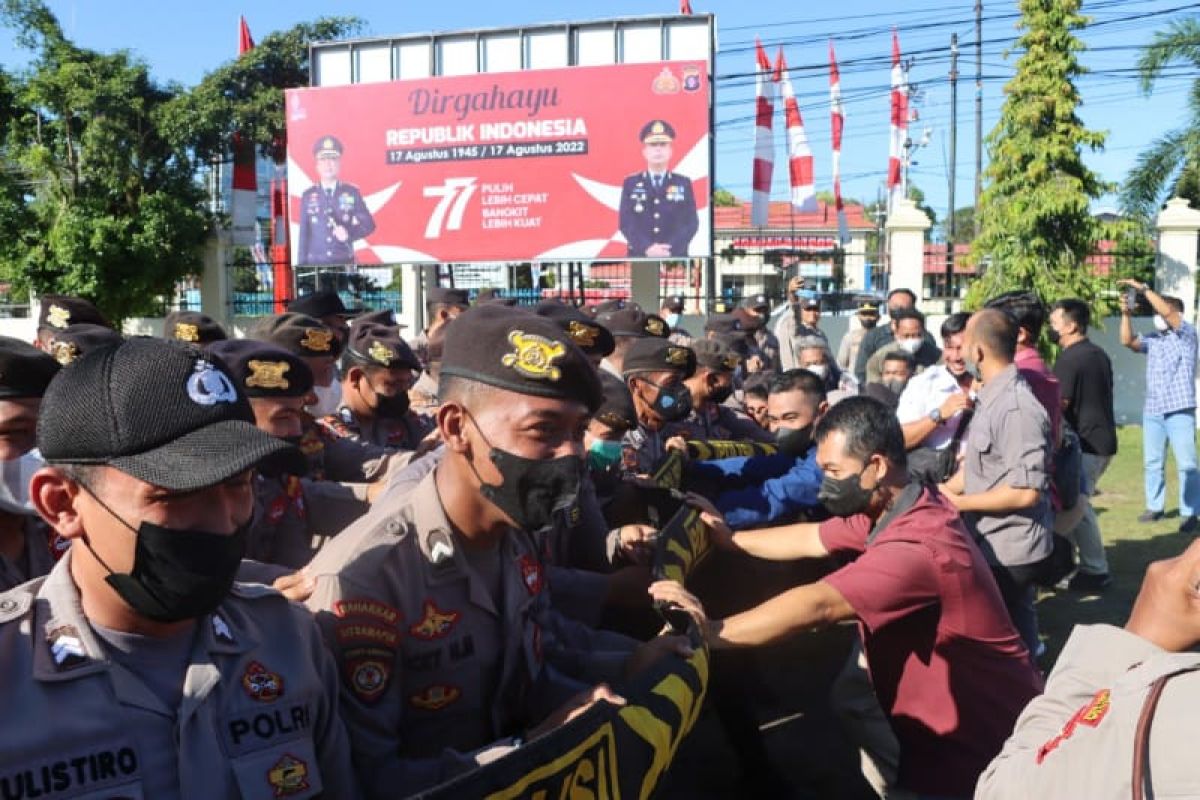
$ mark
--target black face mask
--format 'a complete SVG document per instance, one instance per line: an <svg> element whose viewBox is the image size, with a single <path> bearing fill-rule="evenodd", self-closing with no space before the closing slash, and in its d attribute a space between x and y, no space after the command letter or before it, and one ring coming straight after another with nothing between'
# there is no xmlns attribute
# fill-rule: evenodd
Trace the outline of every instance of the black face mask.
<svg viewBox="0 0 1200 800"><path fill-rule="evenodd" d="M1061 337L1059 332L1055 329L1049 328L1047 332L1047 337L1051 344L1058 345Z"/></svg>
<svg viewBox="0 0 1200 800"><path fill-rule="evenodd" d="M374 412L377 417L392 419L401 419L408 413L410 406L410 399L407 392L401 391L397 395L391 396L376 393L376 402L374 408Z"/></svg>
<svg viewBox="0 0 1200 800"><path fill-rule="evenodd" d="M779 428L775 434L778 451L786 455L798 458L803 456L808 450L811 444L811 437L814 425L810 424L801 428Z"/></svg>
<svg viewBox="0 0 1200 800"><path fill-rule="evenodd" d="M650 385L657 388L658 393L654 401L651 405L655 414L665 422L673 422L686 418L692 411L692 397L689 389L686 384L680 383L668 386L663 386L646 381Z"/></svg>
<svg viewBox="0 0 1200 800"><path fill-rule="evenodd" d="M863 472L837 479L825 475L818 492L818 499L833 516L847 517L865 512L875 490L863 488L860 482Z"/></svg>
<svg viewBox="0 0 1200 800"><path fill-rule="evenodd" d="M733 393L733 387L731 383L714 387L710 391L709 396L709 400L716 404L724 403Z"/></svg>
<svg viewBox="0 0 1200 800"><path fill-rule="evenodd" d="M214 611L228 594L245 551L250 519L228 535L202 531L173 529L143 521L136 529L114 512L89 490L89 494L110 514L136 535L136 545L133 569L129 574L113 572L97 555L85 537L84 542L109 573L105 580L130 607L141 616L157 622L172 623L204 616Z"/></svg>
<svg viewBox="0 0 1200 800"><path fill-rule="evenodd" d="M878 321L878 317L872 317L868 318L860 318L860 326L864 329L872 329L876 327Z"/></svg>
<svg viewBox="0 0 1200 800"><path fill-rule="evenodd" d="M577 506L584 463L578 456L570 455L549 459L529 459L494 447L483 433L481 428L475 424L490 451L488 456L502 476L502 483L498 485L484 482L471 462L470 467L481 484L481 493L509 517L518 528L531 533L540 532L552 526L558 515L569 512Z"/></svg>

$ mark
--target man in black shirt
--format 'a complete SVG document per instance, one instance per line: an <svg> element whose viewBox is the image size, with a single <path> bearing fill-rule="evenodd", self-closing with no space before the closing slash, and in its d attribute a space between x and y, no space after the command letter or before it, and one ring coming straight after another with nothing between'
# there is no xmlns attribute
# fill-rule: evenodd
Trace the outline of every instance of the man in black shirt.
<svg viewBox="0 0 1200 800"><path fill-rule="evenodd" d="M1097 483L1117 449L1113 402L1113 375L1111 361L1106 352L1086 337L1091 312L1087 304L1077 299L1065 299L1056 303L1050 317L1049 339L1063 348L1053 368L1060 385L1064 421L1079 435L1082 454L1082 464L1087 484L1077 507L1078 520L1066 534L1079 548L1079 570L1070 582L1070 588L1083 591L1099 591L1111 583L1100 530L1088 497L1095 491Z"/></svg>

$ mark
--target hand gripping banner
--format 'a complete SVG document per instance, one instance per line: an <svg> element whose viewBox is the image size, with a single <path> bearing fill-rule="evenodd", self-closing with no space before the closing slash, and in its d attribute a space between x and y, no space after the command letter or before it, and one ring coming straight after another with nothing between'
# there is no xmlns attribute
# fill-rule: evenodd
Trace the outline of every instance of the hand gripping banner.
<svg viewBox="0 0 1200 800"><path fill-rule="evenodd" d="M673 627L684 625L695 649L691 658L667 657L637 677L621 692L628 702L623 708L601 702L568 724L490 764L418 795L423 800L458 800L463 797L490 800L555 800L584 797L600 800L644 800L651 797L681 744L698 719L708 685L709 653L692 619L678 610L663 609ZM654 569L655 577L683 581L710 548L707 532L694 509L682 507L664 527L659 536Z"/></svg>

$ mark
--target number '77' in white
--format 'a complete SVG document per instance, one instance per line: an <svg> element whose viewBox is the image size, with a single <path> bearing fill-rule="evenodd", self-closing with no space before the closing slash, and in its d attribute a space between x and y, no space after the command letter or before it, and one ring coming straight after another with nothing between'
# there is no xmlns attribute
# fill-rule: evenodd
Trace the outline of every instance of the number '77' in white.
<svg viewBox="0 0 1200 800"><path fill-rule="evenodd" d="M448 178L441 186L424 186L423 193L425 197L441 197L430 217L425 230L425 238L430 239L439 238L445 221L445 230L460 230L467 203L477 187L475 183L477 179L473 177L467 178Z"/></svg>

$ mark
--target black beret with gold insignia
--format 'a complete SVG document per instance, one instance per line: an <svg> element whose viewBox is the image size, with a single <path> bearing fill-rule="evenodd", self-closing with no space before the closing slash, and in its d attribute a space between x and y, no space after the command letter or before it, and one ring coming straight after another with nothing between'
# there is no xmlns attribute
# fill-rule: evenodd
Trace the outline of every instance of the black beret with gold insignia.
<svg viewBox="0 0 1200 800"><path fill-rule="evenodd" d="M648 314L638 306L634 305L615 311L599 314L595 320L608 328L614 336L667 338L670 334L670 326L660 317L653 314Z"/></svg>
<svg viewBox="0 0 1200 800"><path fill-rule="evenodd" d="M64 366L69 365L85 353L112 344L122 342L123 336L109 327L93 324L73 324L55 334L50 344L50 353L58 363Z"/></svg>
<svg viewBox="0 0 1200 800"><path fill-rule="evenodd" d="M690 348L674 344L668 340L655 337L647 337L638 340L631 346L623 361L623 376L628 377L633 374L647 372L673 371L680 372L685 379L694 375L696 365L696 355Z"/></svg>
<svg viewBox="0 0 1200 800"><path fill-rule="evenodd" d="M208 347L207 352L213 357L221 361L248 397L302 397L312 390L314 380L313 373L303 358L268 342L244 339L240 340L221 340Z"/></svg>
<svg viewBox="0 0 1200 800"><path fill-rule="evenodd" d="M215 341L223 340L228 338L224 329L208 315L192 311L171 311L164 320L163 338L179 340L198 344L203 346Z"/></svg>
<svg viewBox="0 0 1200 800"><path fill-rule="evenodd" d="M315 318L304 314L289 312L262 320L250 334L251 338L272 343L296 355L303 357L319 357L324 356L335 357L340 354L340 345L331 328Z"/></svg>
<svg viewBox="0 0 1200 800"><path fill-rule="evenodd" d="M61 367L52 356L19 339L0 335L0 398L25 398L42 397L50 381Z"/></svg>
<svg viewBox="0 0 1200 800"><path fill-rule="evenodd" d="M355 320L351 325L346 348L343 358L343 364L389 368L407 368L411 370L421 370L420 361L400 335L398 327L378 324L360 319Z"/></svg>
<svg viewBox="0 0 1200 800"><path fill-rule="evenodd" d="M719 339L701 339L693 342L691 348L694 352L697 365L717 372L734 372L741 362L741 357L727 344Z"/></svg>
<svg viewBox="0 0 1200 800"><path fill-rule="evenodd" d="M535 314L553 320L566 332L573 342L589 355L605 357L612 353L615 347L614 337L608 329L575 307L556 301L550 300L538 304L534 309Z"/></svg>
<svg viewBox="0 0 1200 800"><path fill-rule="evenodd" d="M624 382L608 371L600 371L600 378L604 396L603 402L593 415L594 419L617 431L625 431L635 429L638 423L636 412L631 393Z"/></svg>
<svg viewBox="0 0 1200 800"><path fill-rule="evenodd" d="M517 308L493 304L474 307L464 312L447 328L440 375L443 379L449 376L479 382L517 393L579 401L592 412L599 406L603 397L598 375L585 354L559 325L550 320Z"/></svg>
<svg viewBox="0 0 1200 800"><path fill-rule="evenodd" d="M736 314L730 313L723 313L719 314L710 314L707 319L704 328L706 332L725 334L743 331L742 321Z"/></svg>
<svg viewBox="0 0 1200 800"><path fill-rule="evenodd" d="M46 295L41 298L38 325L38 330L61 331L71 325L84 323L111 328L111 324L91 302L81 298L62 295Z"/></svg>

